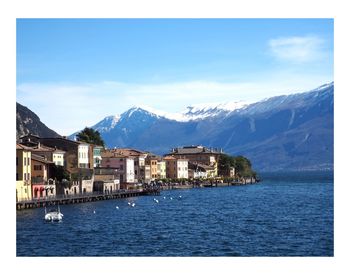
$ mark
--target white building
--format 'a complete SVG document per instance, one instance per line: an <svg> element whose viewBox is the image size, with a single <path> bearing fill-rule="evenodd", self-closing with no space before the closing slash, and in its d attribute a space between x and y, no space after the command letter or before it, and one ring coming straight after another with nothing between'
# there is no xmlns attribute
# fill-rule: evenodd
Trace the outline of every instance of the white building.
<svg viewBox="0 0 350 275"><path fill-rule="evenodd" d="M125 172L124 170L126 177L126 182L129 183L135 183L135 178L134 163L134 159L132 158L125 158Z"/></svg>
<svg viewBox="0 0 350 275"><path fill-rule="evenodd" d="M89 144L78 142L80 143L78 147L78 167L81 168L89 168Z"/></svg>
<svg viewBox="0 0 350 275"><path fill-rule="evenodd" d="M188 160L186 159L177 159L177 178L188 178Z"/></svg>
<svg viewBox="0 0 350 275"><path fill-rule="evenodd" d="M53 150L52 156L52 160L55 164L57 166L64 166L64 160L65 152L57 149L54 152Z"/></svg>

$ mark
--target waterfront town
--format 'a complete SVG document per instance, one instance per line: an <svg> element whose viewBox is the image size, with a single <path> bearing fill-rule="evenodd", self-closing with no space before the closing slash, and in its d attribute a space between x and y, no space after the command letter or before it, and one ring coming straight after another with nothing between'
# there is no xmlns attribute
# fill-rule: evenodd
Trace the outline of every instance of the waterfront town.
<svg viewBox="0 0 350 275"><path fill-rule="evenodd" d="M30 134L20 137L16 144L16 202L35 201L45 200L61 196L65 197L90 194L111 194L124 190L139 190L156 187L160 189L185 187L203 182L223 182L223 179L237 179L234 166L228 166L222 168L218 165L220 156L224 154L223 150L218 148L209 148L197 145L171 149L168 153L163 156L130 148L118 148L108 149L102 146L71 140L65 137L45 138Z"/></svg>

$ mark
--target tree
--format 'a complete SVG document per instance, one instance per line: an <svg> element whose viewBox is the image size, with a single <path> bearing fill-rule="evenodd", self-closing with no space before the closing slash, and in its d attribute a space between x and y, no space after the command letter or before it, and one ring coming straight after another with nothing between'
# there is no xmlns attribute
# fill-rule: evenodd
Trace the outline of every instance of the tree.
<svg viewBox="0 0 350 275"><path fill-rule="evenodd" d="M70 175L66 169L64 167L53 164L51 167L51 171L50 173L52 178L59 182L62 182L64 180L70 180Z"/></svg>
<svg viewBox="0 0 350 275"><path fill-rule="evenodd" d="M223 174L231 168L229 167L234 167L236 175L240 177L249 177L253 176L254 177L256 176L256 172L252 170L250 160L243 156L237 156L235 157L223 154L221 154L219 160L218 167L220 175L221 174Z"/></svg>
<svg viewBox="0 0 350 275"><path fill-rule="evenodd" d="M105 146L105 144L99 132L100 131L95 130L91 128L85 127L82 131L77 134L77 140L80 141L96 145Z"/></svg>

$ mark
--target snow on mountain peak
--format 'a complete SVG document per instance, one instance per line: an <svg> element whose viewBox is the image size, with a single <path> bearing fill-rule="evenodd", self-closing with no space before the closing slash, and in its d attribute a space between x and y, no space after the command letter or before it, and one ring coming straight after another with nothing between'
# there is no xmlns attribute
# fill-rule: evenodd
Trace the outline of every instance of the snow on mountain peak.
<svg viewBox="0 0 350 275"><path fill-rule="evenodd" d="M118 115L114 115L112 116L108 116L106 117L101 121L92 127L94 128L94 129L99 131L100 133L105 132L107 132L114 128L116 124L117 124L120 119L120 116Z"/></svg>
<svg viewBox="0 0 350 275"><path fill-rule="evenodd" d="M124 113L123 112L122 117L126 117L130 118L134 112L139 111L146 112L152 116L160 117L181 122L186 122L186 121L203 119L212 116L216 116L222 114L227 114L245 107L248 106L248 102L238 101L229 101L231 102L219 103L199 104L195 104L187 107L184 111L176 113L172 113L159 110L153 108L145 105L134 106Z"/></svg>
<svg viewBox="0 0 350 275"><path fill-rule="evenodd" d="M222 114L228 114L234 111L238 111L243 108L244 108L249 105L247 102L241 101L228 101L230 102L220 103L199 104L195 104L187 107L187 111L186 111L182 114L189 119L187 120L194 120L203 119L212 116L216 116Z"/></svg>

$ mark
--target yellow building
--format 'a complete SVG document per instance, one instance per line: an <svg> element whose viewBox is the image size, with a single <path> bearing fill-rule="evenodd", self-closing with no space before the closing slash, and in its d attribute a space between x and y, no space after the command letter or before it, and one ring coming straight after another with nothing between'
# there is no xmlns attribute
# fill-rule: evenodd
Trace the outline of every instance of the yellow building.
<svg viewBox="0 0 350 275"><path fill-rule="evenodd" d="M158 165L157 167L158 160L156 156L147 156L146 161L145 160L146 165L150 165L151 179L152 180L154 180L158 178L158 171L157 169Z"/></svg>
<svg viewBox="0 0 350 275"><path fill-rule="evenodd" d="M16 144L16 201L29 200L32 198L31 185L31 149L25 145Z"/></svg>

